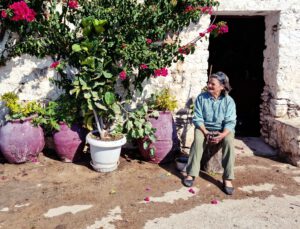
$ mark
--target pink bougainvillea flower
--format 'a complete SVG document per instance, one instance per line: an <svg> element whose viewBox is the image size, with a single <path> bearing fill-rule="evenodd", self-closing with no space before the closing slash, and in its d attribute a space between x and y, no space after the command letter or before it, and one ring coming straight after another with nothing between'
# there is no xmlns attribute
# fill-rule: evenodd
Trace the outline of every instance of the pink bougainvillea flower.
<svg viewBox="0 0 300 229"><path fill-rule="evenodd" d="M180 47L178 51L180 54L187 54L186 49L185 51L185 47Z"/></svg>
<svg viewBox="0 0 300 229"><path fill-rule="evenodd" d="M218 204L218 200L214 199L212 201L211 199L211 204Z"/></svg>
<svg viewBox="0 0 300 229"><path fill-rule="evenodd" d="M146 197L145 196L144 201L149 202L150 201L150 197Z"/></svg>
<svg viewBox="0 0 300 229"><path fill-rule="evenodd" d="M126 71L124 71L124 70L120 72L119 75L119 76L121 80L125 80L127 76Z"/></svg>
<svg viewBox="0 0 300 229"><path fill-rule="evenodd" d="M1 11L1 16L2 18L6 18L7 16L7 12L4 10Z"/></svg>
<svg viewBox="0 0 300 229"><path fill-rule="evenodd" d="M71 2L70 0L68 4L69 8L73 9L77 9L78 7L78 1L74 0L71 0Z"/></svg>
<svg viewBox="0 0 300 229"><path fill-rule="evenodd" d="M50 68L55 68L61 63L58 61L53 62L50 66Z"/></svg>
<svg viewBox="0 0 300 229"><path fill-rule="evenodd" d="M161 69L158 69L154 70L154 76L157 77L161 75Z"/></svg>
<svg viewBox="0 0 300 229"><path fill-rule="evenodd" d="M147 44L151 44L152 43L152 39L148 38L147 37L146 42Z"/></svg>
<svg viewBox="0 0 300 229"><path fill-rule="evenodd" d="M186 13L188 13L194 10L194 7L190 5L186 7L184 11Z"/></svg>
<svg viewBox="0 0 300 229"><path fill-rule="evenodd" d="M13 16L11 19L11 20L16 21L24 20L30 22L34 20L36 15L35 11L34 10L29 8L26 2L22 1L18 1L20 2L14 2L13 4L9 5L9 7L13 12Z"/></svg>
<svg viewBox="0 0 300 229"><path fill-rule="evenodd" d="M200 37L204 37L205 35L205 33L204 32L200 32L199 35Z"/></svg>
<svg viewBox="0 0 300 229"><path fill-rule="evenodd" d="M140 67L142 69L148 69L148 66L145 64L141 64Z"/></svg>
<svg viewBox="0 0 300 229"><path fill-rule="evenodd" d="M216 29L217 27L217 25L213 24L207 29L207 33L208 31L209 33Z"/></svg>
<svg viewBox="0 0 300 229"><path fill-rule="evenodd" d="M189 192L193 194L195 194L195 193L194 189L191 188L187 190L189 191Z"/></svg>
<svg viewBox="0 0 300 229"><path fill-rule="evenodd" d="M221 34L228 33L228 26L226 25L221 25L219 28L218 33Z"/></svg>
<svg viewBox="0 0 300 229"><path fill-rule="evenodd" d="M165 77L168 75L168 69L166 68L161 68L161 75Z"/></svg>
<svg viewBox="0 0 300 229"><path fill-rule="evenodd" d="M160 76L164 76L164 77L168 75L168 69L166 68L162 68L154 70L154 76L156 77Z"/></svg>
<svg viewBox="0 0 300 229"><path fill-rule="evenodd" d="M144 190L149 191L152 189L148 187Z"/></svg>
<svg viewBox="0 0 300 229"><path fill-rule="evenodd" d="M213 10L214 9L210 6L204 6L206 7L202 7L200 8L202 13L205 13L212 14Z"/></svg>

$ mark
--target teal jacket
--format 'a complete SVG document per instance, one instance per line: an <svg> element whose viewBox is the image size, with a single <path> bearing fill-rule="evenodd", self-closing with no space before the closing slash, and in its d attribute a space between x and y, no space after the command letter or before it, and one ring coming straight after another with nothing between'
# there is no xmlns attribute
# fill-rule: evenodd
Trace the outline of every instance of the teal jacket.
<svg viewBox="0 0 300 229"><path fill-rule="evenodd" d="M236 106L234 100L228 95L225 96L221 95L217 100L207 92L204 92L197 96L197 98L195 102L193 122L196 127L200 127L203 123L207 130L212 131L223 131L225 128L233 132L236 125Z"/></svg>

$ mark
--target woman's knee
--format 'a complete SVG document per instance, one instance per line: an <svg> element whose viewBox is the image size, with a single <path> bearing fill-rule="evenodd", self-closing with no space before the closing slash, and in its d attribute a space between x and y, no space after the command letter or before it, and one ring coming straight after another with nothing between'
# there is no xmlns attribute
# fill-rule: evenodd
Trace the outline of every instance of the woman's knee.
<svg viewBox="0 0 300 229"><path fill-rule="evenodd" d="M223 140L223 144L225 145L229 145L233 144L234 140L234 135L231 133L227 135Z"/></svg>

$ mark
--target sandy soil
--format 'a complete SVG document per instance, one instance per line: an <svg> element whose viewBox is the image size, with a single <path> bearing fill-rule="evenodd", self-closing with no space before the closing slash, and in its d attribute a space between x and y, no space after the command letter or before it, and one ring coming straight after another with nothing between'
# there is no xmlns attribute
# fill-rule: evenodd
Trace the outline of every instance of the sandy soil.
<svg viewBox="0 0 300 229"><path fill-rule="evenodd" d="M276 157L266 158L242 153L238 154L236 161L236 179L234 183L236 190L235 195L227 196L221 191L220 175L202 173L196 180L192 191L182 186L181 181L182 174L176 170L175 164L158 165L142 162L137 154L131 151L122 154L118 170L110 173L96 173L89 164L90 158L87 154L81 161L75 164L61 162L53 153L40 154L38 163L29 163L17 165L7 164L2 158L0 166L0 228L28 228L32 229L43 228L91 228L184 228L184 224L180 224L174 219L188 219L187 215L198 214L199 219L203 217L202 221L197 219L185 228L197 228L197 225L214 228L230 228L234 227L251 228L256 224L243 223L239 219L245 219L247 214L253 220L257 219L257 228L268 226L274 228L283 222L279 221L272 224L272 216L277 217L281 215L286 218L285 225L291 225L291 228L296 228L300 217L300 169L279 161ZM228 208L226 224L222 224L222 212L226 212ZM265 209L277 209L273 216L271 211ZM217 204L212 205L211 200L217 200ZM143 201L147 196L150 201ZM261 214L267 211L271 214ZM199 212L204 214L199 217Z"/></svg>

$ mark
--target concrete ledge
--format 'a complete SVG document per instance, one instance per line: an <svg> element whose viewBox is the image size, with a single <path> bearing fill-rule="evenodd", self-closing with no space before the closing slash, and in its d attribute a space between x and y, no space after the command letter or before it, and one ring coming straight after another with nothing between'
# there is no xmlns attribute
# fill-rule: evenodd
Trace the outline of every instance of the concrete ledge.
<svg viewBox="0 0 300 229"><path fill-rule="evenodd" d="M279 155L286 158L288 162L296 166L300 167L300 117L289 119L284 119L280 118L276 119L275 118L273 131L272 135L275 135L275 139L277 140L277 145L280 151Z"/></svg>

